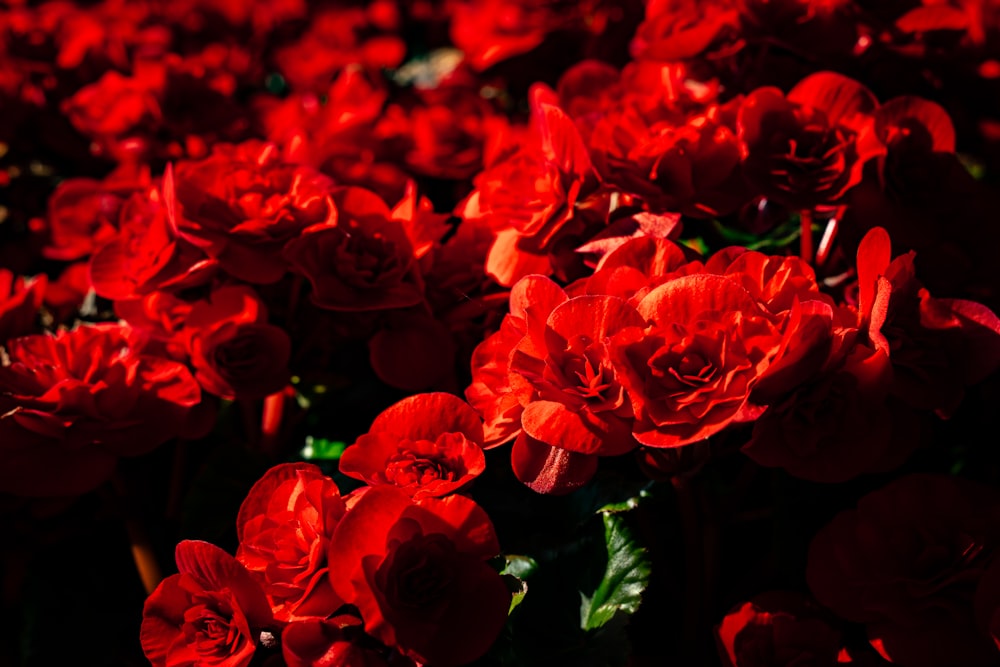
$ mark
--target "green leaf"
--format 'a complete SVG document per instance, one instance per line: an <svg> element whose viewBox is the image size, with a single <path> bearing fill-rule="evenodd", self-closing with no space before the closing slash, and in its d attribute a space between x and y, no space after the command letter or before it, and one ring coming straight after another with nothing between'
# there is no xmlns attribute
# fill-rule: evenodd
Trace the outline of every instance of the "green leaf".
<svg viewBox="0 0 1000 667"><path fill-rule="evenodd" d="M651 569L648 554L636 541L623 516L613 511L606 511L601 513L604 524L608 561L603 578L591 597L582 596L581 615L581 627L586 630L592 630L603 626L615 617L616 611L632 615L639 607L643 592L647 587Z"/></svg>
<svg viewBox="0 0 1000 667"><path fill-rule="evenodd" d="M345 442L339 441L333 441L321 438L315 438L308 435L305 445L299 454L304 460L311 461L319 460L324 461L335 461L339 459L347 446Z"/></svg>
<svg viewBox="0 0 1000 667"><path fill-rule="evenodd" d="M527 582L511 574L503 574L502 578L508 589L512 594L512 600L508 612L508 616L522 602L528 590L528 586Z"/></svg>
<svg viewBox="0 0 1000 667"><path fill-rule="evenodd" d="M527 579L538 569L538 564L532 557L521 555L511 555L509 554L505 556L506 564L500 574L509 574L521 579Z"/></svg>

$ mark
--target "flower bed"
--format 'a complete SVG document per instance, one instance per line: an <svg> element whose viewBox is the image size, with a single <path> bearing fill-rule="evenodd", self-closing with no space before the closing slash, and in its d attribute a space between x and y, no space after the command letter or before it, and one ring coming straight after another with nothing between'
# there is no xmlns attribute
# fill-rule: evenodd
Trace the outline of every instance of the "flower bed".
<svg viewBox="0 0 1000 667"><path fill-rule="evenodd" d="M869 0L608 0L134 1L61 2L7 2L0 15L0 510L9 527L1 548L3 621L18 640L0 646L0 665L119 664L321 667L628 665L987 667L1000 664L1000 458L991 436L1000 426L1000 225L1000 6L983 0L873 2Z"/></svg>

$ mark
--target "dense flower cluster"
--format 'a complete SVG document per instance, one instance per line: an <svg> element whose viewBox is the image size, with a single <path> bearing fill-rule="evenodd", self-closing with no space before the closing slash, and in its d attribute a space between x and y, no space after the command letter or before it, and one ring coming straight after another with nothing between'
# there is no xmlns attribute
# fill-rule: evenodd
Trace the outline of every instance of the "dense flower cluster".
<svg viewBox="0 0 1000 667"><path fill-rule="evenodd" d="M147 594L140 635L142 652L156 666L368 667L551 664L705 664L712 650L726 667L878 665L986 667L1000 665L1000 456L990 446L1000 373L1000 226L1000 6L992 0L170 0L13 0L0 7L0 513L26 551L59 541L32 524L108 504L90 519L122 515ZM178 572L163 577L137 515L162 511ZM31 561L17 547L2 548L4 618ZM19 630L46 627L28 606ZM121 657L73 655L76 662L103 664Z"/></svg>

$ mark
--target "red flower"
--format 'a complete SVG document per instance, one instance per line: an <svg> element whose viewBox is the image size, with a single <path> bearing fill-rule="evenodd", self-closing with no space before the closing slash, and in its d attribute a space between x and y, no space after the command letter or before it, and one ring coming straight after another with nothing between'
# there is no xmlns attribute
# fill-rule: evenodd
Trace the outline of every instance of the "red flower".
<svg viewBox="0 0 1000 667"><path fill-rule="evenodd" d="M356 311L379 310L412 306L421 302L423 295L422 283L416 265L412 246L401 221L394 219L389 208L381 198L367 190L351 187L337 190L334 195L339 215L335 223L331 221L311 227L286 247L285 255L294 267L308 278L313 287L312 300L320 307L332 310Z"/></svg>
<svg viewBox="0 0 1000 667"><path fill-rule="evenodd" d="M726 616L716 630L721 657L726 667L796 667L800 665L815 667L832 667L844 661L838 660L842 650L841 633L824 618L822 610L802 595L789 592L771 592L756 596L753 600L737 606Z"/></svg>
<svg viewBox="0 0 1000 667"><path fill-rule="evenodd" d="M44 274L31 279L17 276L5 269L0 269L0 344L16 337L29 334L35 331L37 316L45 295L48 282Z"/></svg>
<svg viewBox="0 0 1000 667"><path fill-rule="evenodd" d="M372 486L388 484L397 487L416 498L445 496L456 491L480 474L485 468L485 458L482 451L483 435L482 422L473 409L461 399L447 393L430 393L411 396L386 409L374 421L369 431L344 451L340 461L340 472L363 481Z"/></svg>
<svg viewBox="0 0 1000 667"><path fill-rule="evenodd" d="M288 365L291 353L291 340L282 328L264 323L239 323L227 321L219 325L193 334L190 343L191 362L196 372L196 379L207 392L226 399L258 399L281 390L288 384L290 376Z"/></svg>
<svg viewBox="0 0 1000 667"><path fill-rule="evenodd" d="M641 444L657 447L674 447L697 441L718 432L734 421L748 417L750 390L779 348L780 336L765 312L749 292L728 277L702 274L678 278L655 288L638 303L638 312L651 325L625 328L612 339L612 355L618 376L628 392L636 418L633 434Z"/></svg>
<svg viewBox="0 0 1000 667"><path fill-rule="evenodd" d="M329 618L343 603L331 587L327 552L334 529L346 511L346 507L334 482L312 464L290 463L271 468L252 488L241 506L237 521L237 532L240 542L236 557L259 582L278 621L287 622L310 617Z"/></svg>
<svg viewBox="0 0 1000 667"><path fill-rule="evenodd" d="M427 498L416 504L405 492L389 486L370 487L356 502L337 526L329 556L334 588L343 599L359 608L367 633L420 662L449 667L470 663L485 653L498 636L506 620L511 596L500 576L485 562L500 551L495 532L485 512L472 501L456 494L443 499Z"/></svg>
<svg viewBox="0 0 1000 667"><path fill-rule="evenodd" d="M48 258L63 261L71 261L85 257L114 237L118 212L124 197L110 188L108 184L85 178L70 178L60 184L48 200L46 220L48 224L50 236L49 244L43 249L43 255Z"/></svg>
<svg viewBox="0 0 1000 667"><path fill-rule="evenodd" d="M210 157L200 161L178 163L175 173L175 184L178 207L177 224L181 236L198 246L210 257L217 260L224 270L238 279L255 284L273 283L280 279L288 267L280 251L310 225L332 223L336 218L336 210L330 196L332 181L312 169L283 162L275 146L254 140L238 145L217 145Z"/></svg>
<svg viewBox="0 0 1000 667"><path fill-rule="evenodd" d="M172 170L168 167L161 188L151 187L144 192L135 194L121 206L118 234L91 257L90 272L94 289L101 296L111 299L131 299L158 289L179 289L207 281L217 266L216 262L207 258L198 248L178 237L176 203Z"/></svg>
<svg viewBox="0 0 1000 667"><path fill-rule="evenodd" d="M847 620L866 624L870 641L889 661L910 667L934 667L945 664L994 665L997 651L988 637L978 631L973 616L973 596L976 585L1000 546L1000 495L993 489L953 477L911 474L863 497L855 508L841 513L815 537L810 545L806 577L816 599Z"/></svg>
<svg viewBox="0 0 1000 667"><path fill-rule="evenodd" d="M140 638L145 655L155 667L247 667L254 655L258 639L263 631L273 625L270 609L263 592L247 570L230 555L210 543L195 541L183 541L176 547L176 559L179 573L164 580L145 602Z"/></svg>
<svg viewBox="0 0 1000 667"><path fill-rule="evenodd" d="M739 23L739 16L732 0L712 0L708 2L698 2L694 0L652 0L647 3L645 20L639 27L631 46L632 55L638 59L672 62L698 56L725 37L734 35Z"/></svg>
<svg viewBox="0 0 1000 667"><path fill-rule="evenodd" d="M876 109L877 102L873 94L856 81L830 72L819 72L801 81L785 96L777 88L760 88L749 94L740 108L738 120L739 136L743 146L743 171L752 186L764 196L792 209L807 210L836 203L848 189L860 182L864 162L876 153L878 145L872 134L870 114Z"/></svg>
<svg viewBox="0 0 1000 667"><path fill-rule="evenodd" d="M357 626L360 620L347 616L339 616L330 620L316 619L293 622L286 626L281 636L282 655L288 667L391 667L415 667L411 660L395 655L390 660L383 656L385 648L371 640Z"/></svg>
<svg viewBox="0 0 1000 667"><path fill-rule="evenodd" d="M119 325L104 324L63 331L56 336L38 335L15 339L6 345L10 364L0 368L0 486L4 491L31 496L72 495L91 490L110 477L118 456L133 456L145 453L182 432L189 412L201 399L199 387L183 364L144 354L134 331Z"/></svg>

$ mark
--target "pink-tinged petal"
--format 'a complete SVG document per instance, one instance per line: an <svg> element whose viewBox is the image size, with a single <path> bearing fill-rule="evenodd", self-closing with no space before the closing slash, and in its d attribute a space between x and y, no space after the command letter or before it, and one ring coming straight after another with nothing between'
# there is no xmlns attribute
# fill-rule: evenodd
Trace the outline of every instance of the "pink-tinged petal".
<svg viewBox="0 0 1000 667"><path fill-rule="evenodd" d="M668 326L672 323L689 323L700 315L708 312L723 313L740 312L748 315L763 314L756 301L748 291L730 278L712 274L697 274L676 279L659 286L647 294L638 305L637 310L642 317L663 326Z"/></svg>
<svg viewBox="0 0 1000 667"><path fill-rule="evenodd" d="M859 294L859 315L863 321L868 320L873 309L878 288L878 278L884 274L891 261L891 241L888 233L884 228L875 227L866 234L859 245L857 255L857 263Z"/></svg>
<svg viewBox="0 0 1000 667"><path fill-rule="evenodd" d="M948 113L938 104L916 96L901 96L886 102L875 113L875 131L881 142L890 147L897 140L912 141L916 140L926 145L926 150L951 153L955 152L956 135L954 126ZM916 136L921 131L927 136Z"/></svg>
<svg viewBox="0 0 1000 667"><path fill-rule="evenodd" d="M219 590L228 589L232 591L251 626L255 628L265 627L272 621L271 607L262 589L245 567L232 556L213 544L201 541L186 540L179 543L175 550L175 559L180 573L192 576L207 590Z"/></svg>
<svg viewBox="0 0 1000 667"><path fill-rule="evenodd" d="M801 80L788 94L788 101L825 112L831 126L842 124L854 127L858 125L857 117L872 114L878 105L877 99L872 92L856 80L834 72L825 71L812 74Z"/></svg>
<svg viewBox="0 0 1000 667"><path fill-rule="evenodd" d="M515 441L511 454L513 470L519 481L538 493L557 495L567 494L585 485L596 473L598 466L598 457L574 452L549 446L522 433Z"/></svg>
<svg viewBox="0 0 1000 667"><path fill-rule="evenodd" d="M483 428L481 419L466 402L454 395L442 392L433 392L414 395L404 399L386 409L373 422L369 431L415 440L420 439L434 441L439 435L449 432L461 433L471 441L479 444L483 443Z"/></svg>
<svg viewBox="0 0 1000 667"><path fill-rule="evenodd" d="M237 519L237 535L241 542L244 540L244 530L248 521L254 517L267 514L271 500L275 492L281 485L294 480L300 480L303 486L309 480L325 478L325 476L319 468L313 464L307 463L286 463L271 467L254 485L248 493L240 508ZM290 509L299 494L291 494L289 498Z"/></svg>
<svg viewBox="0 0 1000 667"><path fill-rule="evenodd" d="M631 423L610 413L599 416L586 410L572 411L563 404L549 401L535 401L526 406L522 415L522 425L528 436L548 445L573 452L590 455L616 455L625 453L635 448L637 444L631 435Z"/></svg>

